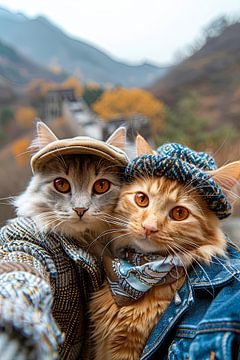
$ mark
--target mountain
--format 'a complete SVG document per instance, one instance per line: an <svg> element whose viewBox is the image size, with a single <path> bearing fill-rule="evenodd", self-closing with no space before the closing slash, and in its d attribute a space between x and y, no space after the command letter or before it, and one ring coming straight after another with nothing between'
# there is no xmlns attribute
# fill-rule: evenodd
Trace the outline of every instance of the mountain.
<svg viewBox="0 0 240 360"><path fill-rule="evenodd" d="M43 78L56 81L62 80L61 76L57 76L48 70L34 63L25 57L21 55L11 47L0 41L0 78L5 85L7 84L10 86L16 86L23 85L27 83L31 80L35 78Z"/></svg>
<svg viewBox="0 0 240 360"><path fill-rule="evenodd" d="M129 86L145 86L150 84L157 78L166 73L168 67L160 67L147 63L138 66L130 65L115 60L102 51L87 43L70 37L59 28L44 17L28 18L21 14L15 14L5 9L0 8L0 38L37 63L43 66L57 65L64 70L77 76L84 82L94 81L103 84L109 84Z"/></svg>
<svg viewBox="0 0 240 360"><path fill-rule="evenodd" d="M229 122L240 128L240 40L240 21L232 24L224 25L220 31L211 31L209 36L205 39L205 44L191 56L177 65L165 76L157 81L150 89L155 95L171 107L175 107L180 100L192 94L198 97L199 106L199 113L211 119L216 124L221 124Z"/></svg>

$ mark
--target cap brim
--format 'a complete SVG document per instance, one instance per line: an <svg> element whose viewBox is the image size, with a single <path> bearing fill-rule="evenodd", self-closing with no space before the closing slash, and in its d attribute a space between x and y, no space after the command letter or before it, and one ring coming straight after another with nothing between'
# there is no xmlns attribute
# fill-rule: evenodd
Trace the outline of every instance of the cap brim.
<svg viewBox="0 0 240 360"><path fill-rule="evenodd" d="M32 157L31 161L31 165L33 173L40 171L43 165L48 161L59 156L68 155L94 155L108 160L114 164L123 166L127 165L129 160L125 152L120 149L113 146L102 141L86 137L75 137L77 138L58 140L53 142L49 144L39 151Z"/></svg>

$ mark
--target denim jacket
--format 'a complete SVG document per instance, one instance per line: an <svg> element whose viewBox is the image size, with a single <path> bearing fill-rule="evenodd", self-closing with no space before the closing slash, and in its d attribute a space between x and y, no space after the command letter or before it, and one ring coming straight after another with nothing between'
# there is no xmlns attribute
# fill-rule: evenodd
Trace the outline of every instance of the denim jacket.
<svg viewBox="0 0 240 360"><path fill-rule="evenodd" d="M208 266L196 265L189 274L188 279L178 293L152 331L141 356L141 360L153 359L188 360L219 360L238 359L240 338L240 252L232 245L228 245L228 258L214 258L211 265Z"/></svg>

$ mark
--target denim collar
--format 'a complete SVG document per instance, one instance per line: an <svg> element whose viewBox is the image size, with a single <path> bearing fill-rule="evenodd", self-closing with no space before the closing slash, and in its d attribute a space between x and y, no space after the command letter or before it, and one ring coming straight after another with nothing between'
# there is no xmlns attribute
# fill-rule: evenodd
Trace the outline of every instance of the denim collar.
<svg viewBox="0 0 240 360"><path fill-rule="evenodd" d="M233 244L228 244L227 253L227 257L213 257L211 263L208 265L201 265L197 264L192 266L192 270L189 274L189 281L191 285L195 288L208 287L217 287L222 285L229 281L233 277L240 273L240 253Z"/></svg>

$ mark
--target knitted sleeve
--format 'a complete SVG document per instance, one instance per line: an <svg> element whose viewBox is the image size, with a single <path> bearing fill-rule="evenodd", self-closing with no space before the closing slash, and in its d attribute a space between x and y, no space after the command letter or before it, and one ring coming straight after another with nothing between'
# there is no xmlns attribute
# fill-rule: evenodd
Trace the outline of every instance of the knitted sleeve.
<svg viewBox="0 0 240 360"><path fill-rule="evenodd" d="M6 359L18 359L19 346L13 346L13 340L17 338L22 347L32 351L32 356L29 355L25 358L44 359L54 359L58 358L57 345L62 342L62 336L51 314L51 308L53 300L52 285L56 276L56 271L54 263L48 251L42 244L43 239L36 238L36 230L30 220L22 219L17 219L0 230L0 333L12 340L10 348L12 352L10 357L4 352L9 351L9 346L1 346L4 341L1 335L0 340L0 348L2 358Z"/></svg>

